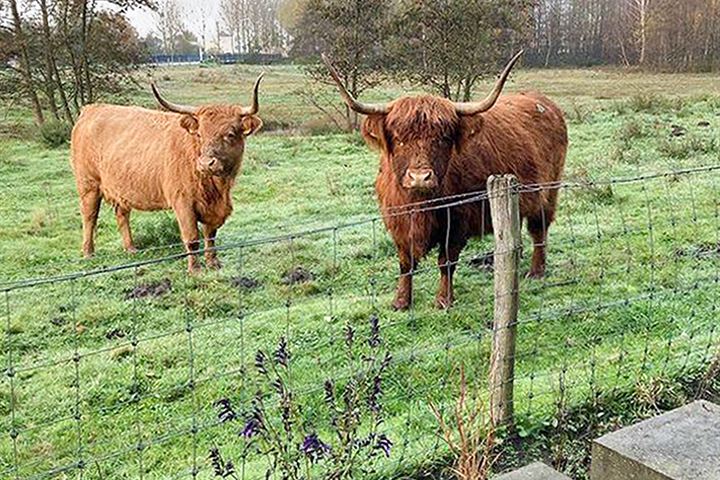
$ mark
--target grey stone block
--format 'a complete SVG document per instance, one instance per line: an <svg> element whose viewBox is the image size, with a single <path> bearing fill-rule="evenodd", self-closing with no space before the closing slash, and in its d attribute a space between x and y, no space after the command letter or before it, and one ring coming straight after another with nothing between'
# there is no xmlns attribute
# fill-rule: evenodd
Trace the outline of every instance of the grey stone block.
<svg viewBox="0 0 720 480"><path fill-rule="evenodd" d="M570 480L568 477L558 472L544 464L539 462L537 462L515 471L494 478L491 480Z"/></svg>
<svg viewBox="0 0 720 480"><path fill-rule="evenodd" d="M620 430L597 439L593 444L592 453L591 480L720 480L720 407L706 401L698 401L684 407Z"/></svg>

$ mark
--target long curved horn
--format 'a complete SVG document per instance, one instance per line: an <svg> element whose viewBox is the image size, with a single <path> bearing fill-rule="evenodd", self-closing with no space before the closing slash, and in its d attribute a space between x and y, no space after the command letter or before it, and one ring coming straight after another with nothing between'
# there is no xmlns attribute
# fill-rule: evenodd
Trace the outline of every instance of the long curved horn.
<svg viewBox="0 0 720 480"><path fill-rule="evenodd" d="M349 108L358 113L367 115L374 114L387 114L389 111L389 104L372 104L362 103L356 100L347 90L340 79L339 75L325 54L322 54L321 57L338 87L341 96Z"/></svg>
<svg viewBox="0 0 720 480"><path fill-rule="evenodd" d="M507 65L496 83L492 92L483 100L479 102L455 102L456 113L461 116L466 116L473 115L487 111L494 106L500 95L512 69L524 52L524 50L522 50L514 56Z"/></svg>
<svg viewBox="0 0 720 480"><path fill-rule="evenodd" d="M263 71L257 78L254 85L253 93L253 97L251 106L243 108L242 113L244 115L252 115L256 114L259 110L259 102L258 97L259 85L264 75Z"/></svg>
<svg viewBox="0 0 720 480"><path fill-rule="evenodd" d="M175 104L169 102L162 98L154 82L151 82L152 91L158 103L165 109L172 112L183 114L195 115L199 109L197 107Z"/></svg>

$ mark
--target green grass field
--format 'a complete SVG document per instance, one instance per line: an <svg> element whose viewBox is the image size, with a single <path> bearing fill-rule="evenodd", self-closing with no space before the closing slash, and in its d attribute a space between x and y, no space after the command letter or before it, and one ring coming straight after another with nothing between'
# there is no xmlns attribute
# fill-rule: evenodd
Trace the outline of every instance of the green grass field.
<svg viewBox="0 0 720 480"><path fill-rule="evenodd" d="M450 406L456 385L452 374L462 361L473 384L482 389L487 374L492 316L492 274L472 260L493 249L491 239L475 240L464 252L456 279L457 306L447 313L431 307L437 279L434 257L426 259L418 273L416 304L409 313L389 310L397 269L393 246L377 216L373 185L378 160L357 135L330 132L327 121L294 93L306 83L297 68L269 67L261 92L261 114L270 128L248 142L243 169L234 192L235 213L219 233L224 270L187 278L183 259L152 260L182 252L172 213L134 213L132 223L140 254L124 254L110 208L101 210L96 259L80 260L81 222L66 148L48 149L35 140L27 111L7 110L0 140L0 276L2 299L4 365L14 370L0 382L0 432L16 431L18 436L0 435L0 478L44 478L48 472L83 460L88 468L56 472L62 478L178 478L199 467L199 479L212 477L206 453L215 443L240 462L238 427L214 426L213 401L226 396L245 406L254 391L253 359L257 348L271 350L281 335L289 336L292 353L292 383L314 417L322 414L322 384L326 378L347 379L351 374L342 355L343 327L351 323L364 335L373 312L380 316L385 344L395 358L384 387L385 429L395 444L391 457L376 466L384 476L407 474L447 456L427 401ZM681 378L705 365L716 349L720 236L718 209L720 171L710 170L610 185L603 180L720 164L720 85L712 75L653 75L612 70L520 71L507 90L539 89L557 101L567 113L571 141L565 176L573 184L561 192L558 220L550 231L548 277L541 281L522 280L515 406L521 431L530 436L551 420L561 396L568 405L580 405L607 391L632 391L656 378ZM259 66L174 68L153 71L167 97L179 103L246 101ZM125 268L16 289L16 282L118 266ZM171 288L156 297L134 298L132 289L169 281ZM369 100L389 99L409 89L396 85L368 93ZM244 472L247 478L262 478L266 464L251 456ZM299 266L313 274L308 281L290 284L283 279ZM117 101L151 106L148 92L137 92ZM672 124L686 128L685 136L671 137ZM522 267L527 270L529 239Z"/></svg>

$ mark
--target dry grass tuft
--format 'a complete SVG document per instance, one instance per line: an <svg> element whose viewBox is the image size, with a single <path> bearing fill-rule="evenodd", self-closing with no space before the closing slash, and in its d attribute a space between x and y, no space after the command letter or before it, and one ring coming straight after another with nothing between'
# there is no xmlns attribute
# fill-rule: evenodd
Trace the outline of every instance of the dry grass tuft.
<svg viewBox="0 0 720 480"><path fill-rule="evenodd" d="M486 404L482 399L477 388L469 393L463 365L461 365L459 376L459 392L450 420L446 421L441 411L434 403L430 402L430 407L440 427L442 438L456 457L455 464L451 470L458 480L485 480L489 478L492 467L498 456L494 451L496 443L495 431Z"/></svg>

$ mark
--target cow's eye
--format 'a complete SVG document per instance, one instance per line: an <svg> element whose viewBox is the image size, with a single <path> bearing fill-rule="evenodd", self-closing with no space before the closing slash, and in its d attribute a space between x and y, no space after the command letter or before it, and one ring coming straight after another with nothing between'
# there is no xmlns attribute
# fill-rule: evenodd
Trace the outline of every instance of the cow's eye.
<svg viewBox="0 0 720 480"><path fill-rule="evenodd" d="M234 132L230 132L226 134L226 139L229 141L234 141L236 137L236 135Z"/></svg>

